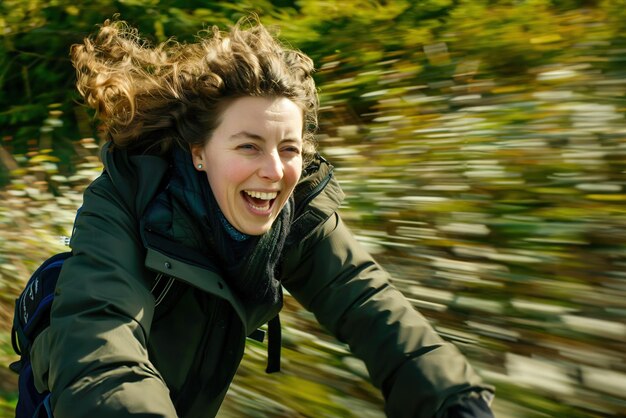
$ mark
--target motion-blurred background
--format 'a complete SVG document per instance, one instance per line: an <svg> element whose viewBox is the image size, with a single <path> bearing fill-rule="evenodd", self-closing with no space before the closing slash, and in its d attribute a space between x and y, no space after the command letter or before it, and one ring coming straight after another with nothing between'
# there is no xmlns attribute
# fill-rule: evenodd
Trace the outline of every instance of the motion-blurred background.
<svg viewBox="0 0 626 418"><path fill-rule="evenodd" d="M457 344L487 381L497 386L497 417L625 417L626 411L626 5L624 0L388 0L294 0L219 2L191 0L1 0L0 13L0 417L12 417L16 396L16 379L6 366L15 359L9 341L14 299L38 263L63 247L59 237L68 234L84 188L99 173L98 148L100 141L90 113L78 104L68 49L116 12L155 42L172 36L189 41L198 30L215 24L223 27L254 11L265 24L280 26L282 39L314 58L322 103L319 150L333 162L347 197L342 213L360 240L394 276L394 282L445 338ZM220 417L383 417L381 396L364 378L365 368L340 344L320 330L313 317L289 298L283 318L283 374L264 375L265 347L251 342Z"/></svg>

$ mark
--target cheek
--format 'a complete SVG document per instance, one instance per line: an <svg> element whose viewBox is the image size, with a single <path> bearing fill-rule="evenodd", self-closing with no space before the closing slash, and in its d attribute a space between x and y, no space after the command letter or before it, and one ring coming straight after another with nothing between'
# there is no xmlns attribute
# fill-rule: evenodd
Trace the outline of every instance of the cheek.
<svg viewBox="0 0 626 418"><path fill-rule="evenodd" d="M219 166L214 163L209 165L209 168L206 173L209 184L216 198L220 199L219 198L223 191L227 182L225 177L227 177L223 171L223 167Z"/></svg>
<svg viewBox="0 0 626 418"><path fill-rule="evenodd" d="M245 167L235 161L223 161L220 163L215 163L207 173L211 187L216 195L218 194L222 195L239 188L246 178L246 171Z"/></svg>
<svg viewBox="0 0 626 418"><path fill-rule="evenodd" d="M302 161L298 162L294 162L288 165L285 169L285 176L288 180L291 187L295 187L300 178L302 171Z"/></svg>

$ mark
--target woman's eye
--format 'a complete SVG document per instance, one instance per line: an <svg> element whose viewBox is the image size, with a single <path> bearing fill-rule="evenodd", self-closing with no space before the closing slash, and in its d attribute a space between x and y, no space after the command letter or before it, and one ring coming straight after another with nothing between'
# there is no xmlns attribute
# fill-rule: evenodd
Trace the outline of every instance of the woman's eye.
<svg viewBox="0 0 626 418"><path fill-rule="evenodd" d="M299 148L295 146L288 146L281 149L285 152L296 154L300 154L301 152L300 148Z"/></svg>
<svg viewBox="0 0 626 418"><path fill-rule="evenodd" d="M252 150L256 150L256 146L253 144L242 144L237 147L237 148L241 150L247 151Z"/></svg>

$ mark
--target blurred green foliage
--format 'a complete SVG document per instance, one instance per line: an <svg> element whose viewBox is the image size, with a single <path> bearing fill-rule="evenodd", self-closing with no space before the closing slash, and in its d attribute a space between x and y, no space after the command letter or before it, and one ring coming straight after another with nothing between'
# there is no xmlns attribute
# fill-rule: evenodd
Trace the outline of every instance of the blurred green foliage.
<svg viewBox="0 0 626 418"><path fill-rule="evenodd" d="M172 36L190 41L198 30L214 24L223 27L255 11L266 25L278 25L282 38L315 59L322 102L319 139L321 151L332 160L348 197L341 212L359 239L394 276L394 282L443 336L459 345L486 379L497 386L496 412L499 417L603 417L623 415L626 408L626 133L626 8L621 0L415 0L332 0L207 2L196 0L112 0L78 1L5 0L0 3L0 185L0 297L0 363L5 366L12 359L7 330L12 313L12 300L38 262L62 247L58 237L68 233L84 187L98 174L97 133L91 114L78 104L68 49L117 12L155 43ZM364 368L343 347L318 328L313 318L287 297L283 374L267 376L262 373L265 349L252 342L220 416L382 416L380 394L363 380ZM0 417L13 406L15 378L0 367L0 404Z"/></svg>

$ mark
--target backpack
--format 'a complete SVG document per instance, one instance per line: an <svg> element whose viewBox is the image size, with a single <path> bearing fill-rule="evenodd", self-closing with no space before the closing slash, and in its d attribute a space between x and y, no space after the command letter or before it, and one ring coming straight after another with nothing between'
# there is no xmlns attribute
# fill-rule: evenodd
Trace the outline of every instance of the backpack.
<svg viewBox="0 0 626 418"><path fill-rule="evenodd" d="M72 256L72 252L63 252L54 255L44 261L32 275L28 281L24 289L16 301L11 336L11 340L14 351L21 358L9 366L11 370L18 374L18 401L16 407L16 418L53 418L50 402L51 393L47 391L40 393L35 387L30 355L30 350L35 339L50 323L50 313L57 281L63 265L66 260ZM162 301L171 286L171 282L159 287L162 283L158 277L152 290L153 294L159 294L159 302Z"/></svg>
<svg viewBox="0 0 626 418"><path fill-rule="evenodd" d="M11 364L10 369L19 374L18 383L19 394L16 409L16 418L53 417L50 405L50 392L41 393L36 391L29 353L34 339L50 324L50 312L57 280L63 264L72 254L71 252L63 252L54 255L42 263L28 281L24 290L16 301L11 337L13 349L21 357L18 361Z"/></svg>

